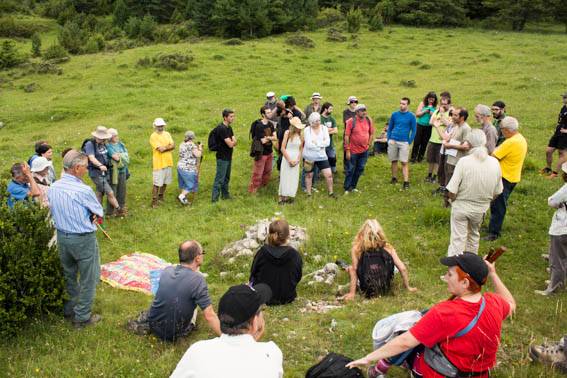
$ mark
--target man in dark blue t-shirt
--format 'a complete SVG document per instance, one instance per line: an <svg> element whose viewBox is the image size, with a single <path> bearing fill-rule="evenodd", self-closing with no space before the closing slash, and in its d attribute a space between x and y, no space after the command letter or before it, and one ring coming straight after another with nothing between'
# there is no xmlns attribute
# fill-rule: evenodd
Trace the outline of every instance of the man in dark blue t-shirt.
<svg viewBox="0 0 567 378"><path fill-rule="evenodd" d="M159 286L153 302L148 312L144 312L134 324L140 327L140 323L147 323L151 332L162 340L169 341L174 341L179 338L185 336L195 327L197 306L203 310L203 314L209 326L216 334L220 336L220 325L219 320L214 310L208 292L208 288L204 278L199 269L203 261L204 252L200 244L195 240L183 242L179 247L179 265L166 268L160 275Z"/></svg>

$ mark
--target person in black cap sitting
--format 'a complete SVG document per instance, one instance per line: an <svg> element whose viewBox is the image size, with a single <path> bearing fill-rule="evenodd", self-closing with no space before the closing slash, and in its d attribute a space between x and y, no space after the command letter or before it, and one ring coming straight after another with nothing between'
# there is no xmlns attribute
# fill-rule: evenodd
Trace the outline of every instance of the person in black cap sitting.
<svg viewBox="0 0 567 378"><path fill-rule="evenodd" d="M282 352L274 342L259 342L265 330L265 323L262 310L262 306L270 300L272 295L270 287L264 284L259 284L254 286L243 285L233 286L220 298L218 309L218 315L220 320L221 336L213 339L196 342L185 353L172 374L171 378L190 377L236 377L259 378L283 378Z"/></svg>
<svg viewBox="0 0 567 378"><path fill-rule="evenodd" d="M460 255L442 258L440 262L448 267L444 279L452 296L449 300L434 305L412 328L361 359L349 363L346 367L354 367L366 365L378 360L378 364L371 366L368 372L368 378L374 378L386 373L391 360L386 360L410 350L405 360L415 377L489 377L488 373L496 364L496 355L500 341L502 321L515 311L516 305L514 298L497 274L493 263L489 263L473 253L465 252ZM489 276L491 280L495 293L481 293L481 289Z"/></svg>

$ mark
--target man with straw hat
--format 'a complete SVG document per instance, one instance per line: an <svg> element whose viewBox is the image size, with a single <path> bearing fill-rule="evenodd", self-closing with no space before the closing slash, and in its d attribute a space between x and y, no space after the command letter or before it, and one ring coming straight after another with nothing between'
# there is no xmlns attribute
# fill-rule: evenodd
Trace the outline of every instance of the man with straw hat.
<svg viewBox="0 0 567 378"><path fill-rule="evenodd" d="M166 188L166 186L172 182L172 178L173 156L172 152L175 148L174 142L170 134L165 131L166 122L161 118L156 118L153 123L154 131L151 135L149 141L152 147L153 155L152 161L153 165L153 182L152 201L151 205L153 208L157 207L158 201L163 201Z"/></svg>
<svg viewBox="0 0 567 378"><path fill-rule="evenodd" d="M112 137L107 128L103 126L97 126L95 131L90 134L94 137L84 143L82 149L87 156L89 161L88 166L88 170L89 176L95 185L96 189L96 195L98 200L102 204L104 194L106 194L108 203L117 211L121 208L119 205L109 181L110 177L109 173L109 168L110 162L108 158L108 152L106 144Z"/></svg>

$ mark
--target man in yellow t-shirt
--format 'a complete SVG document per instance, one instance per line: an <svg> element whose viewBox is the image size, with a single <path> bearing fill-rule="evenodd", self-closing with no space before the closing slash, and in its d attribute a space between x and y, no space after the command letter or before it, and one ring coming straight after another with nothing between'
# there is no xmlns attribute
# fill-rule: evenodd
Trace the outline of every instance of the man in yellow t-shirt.
<svg viewBox="0 0 567 378"><path fill-rule="evenodd" d="M505 141L495 149L492 155L499 160L502 173L503 192L490 204L491 216L489 226L489 234L482 239L492 241L499 237L506 212L507 201L516 184L520 182L523 164L527 153L527 142L523 136L518 132L519 126L518 122L515 118L506 116L501 122L500 127L501 131L505 138Z"/></svg>
<svg viewBox="0 0 567 378"><path fill-rule="evenodd" d="M166 186L172 182L172 175L173 159L172 152L175 147L174 141L169 133L165 131L166 122L161 118L156 118L153 123L153 126L155 130L151 135L149 140L153 153L152 161L153 165L153 178L152 205L153 208L157 207L158 201L163 201L166 188Z"/></svg>

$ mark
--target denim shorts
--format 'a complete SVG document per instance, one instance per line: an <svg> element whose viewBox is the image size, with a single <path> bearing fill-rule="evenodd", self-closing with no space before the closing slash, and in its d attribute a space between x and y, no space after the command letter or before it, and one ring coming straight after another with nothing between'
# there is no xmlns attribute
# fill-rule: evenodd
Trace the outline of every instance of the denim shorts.
<svg viewBox="0 0 567 378"><path fill-rule="evenodd" d="M178 168L178 179L179 189L188 191L189 192L197 192L198 188L198 177L197 172L191 172L183 170Z"/></svg>

